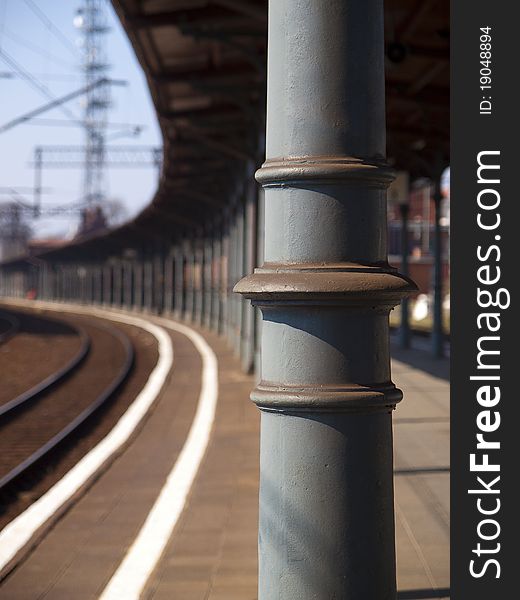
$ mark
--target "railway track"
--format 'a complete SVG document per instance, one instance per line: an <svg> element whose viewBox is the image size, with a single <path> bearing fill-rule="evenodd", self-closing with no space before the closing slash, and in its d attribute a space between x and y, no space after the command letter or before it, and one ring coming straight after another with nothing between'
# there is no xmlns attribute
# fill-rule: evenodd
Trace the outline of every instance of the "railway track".
<svg viewBox="0 0 520 600"><path fill-rule="evenodd" d="M90 338L82 327L76 326L74 328L80 341L80 346L77 352L66 364L55 371L38 383L14 398L0 405L0 427L2 422L3 417L8 418L18 410L29 405L29 403L36 401L39 397L50 391L55 386L59 384L76 369L77 369L87 355L90 349Z"/></svg>
<svg viewBox="0 0 520 600"><path fill-rule="evenodd" d="M68 441L72 441L89 419L101 411L131 372L134 359L134 348L127 335L119 328L98 320L83 318L74 320L72 326L77 331L81 341L79 350L67 363L35 386L0 406L0 495L4 498L9 497L17 483L35 474L42 474L51 462L56 450ZM69 318L66 324L71 325Z"/></svg>

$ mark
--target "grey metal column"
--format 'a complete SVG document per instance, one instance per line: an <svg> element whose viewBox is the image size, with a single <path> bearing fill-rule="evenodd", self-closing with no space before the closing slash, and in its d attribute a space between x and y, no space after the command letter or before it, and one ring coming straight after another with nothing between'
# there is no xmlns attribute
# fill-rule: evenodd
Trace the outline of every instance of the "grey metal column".
<svg viewBox="0 0 520 600"><path fill-rule="evenodd" d="M185 271L184 248L184 242L178 242L175 248L175 282L174 305L174 314L176 319L181 319L185 309Z"/></svg>
<svg viewBox="0 0 520 600"><path fill-rule="evenodd" d="M174 270L175 264L174 259L173 248L170 248L165 257L164 262L164 292L163 309L166 314L171 315L173 311L174 283Z"/></svg>
<svg viewBox="0 0 520 600"><path fill-rule="evenodd" d="M86 304L90 303L90 293L89 276L88 265L82 264L78 267L77 272L79 277L80 291L80 295L79 299L82 304Z"/></svg>
<svg viewBox="0 0 520 600"><path fill-rule="evenodd" d="M143 309L144 303L144 256L139 255L136 260L134 264L134 309L139 311Z"/></svg>
<svg viewBox="0 0 520 600"><path fill-rule="evenodd" d="M409 264L408 262L409 248L408 225L409 203L401 203L399 207L401 219L401 271L404 276L409 276ZM409 300L406 296L401 303L401 319L399 333L400 344L402 348L407 349L410 347L410 335L409 312Z"/></svg>
<svg viewBox="0 0 520 600"><path fill-rule="evenodd" d="M49 288L48 263L42 262L39 266L39 277L38 296L39 298L48 299L49 297Z"/></svg>
<svg viewBox="0 0 520 600"><path fill-rule="evenodd" d="M72 297L72 289L71 272L71 268L68 264L64 270L64 288L65 292L64 296L66 301L70 301Z"/></svg>
<svg viewBox="0 0 520 600"><path fill-rule="evenodd" d="M222 233L222 255L220 275L220 287L219 291L220 305L220 315L218 327L218 333L222 335L227 335L228 330L229 312L229 291L228 286L229 279L231 244L231 217L227 209L224 214L224 219Z"/></svg>
<svg viewBox="0 0 520 600"><path fill-rule="evenodd" d="M219 222L213 229L212 246L211 255L212 253L211 290L210 328L214 331L218 332L220 317L220 291L222 272L222 229Z"/></svg>
<svg viewBox="0 0 520 600"><path fill-rule="evenodd" d="M261 265L264 263L265 241L265 212L264 191L262 187L258 192L257 225L257 265ZM258 380L261 372L261 350L262 318L261 310L256 309L255 312L255 347L254 370Z"/></svg>
<svg viewBox="0 0 520 600"><path fill-rule="evenodd" d="M441 215L441 203L442 199L440 174L435 178L434 197L434 260L433 283L433 306L432 343L432 351L435 358L442 358L444 354L444 339L442 317L442 298L443 294L442 285L442 235L440 219Z"/></svg>
<svg viewBox="0 0 520 600"><path fill-rule="evenodd" d="M186 286L184 319L189 322L193 322L195 313L195 292L194 288L195 284L195 245L190 236L186 241L184 250L186 258Z"/></svg>
<svg viewBox="0 0 520 600"><path fill-rule="evenodd" d="M402 395L390 380L388 313L414 286L388 265L386 243L386 188L392 177L385 164L383 0L270 0L269 13L267 159L256 178L265 186L265 263L234 288L252 300L263 312L262 351L262 379L251 396L262 411L259 546L259 600L396 600L395 570L391 412Z"/></svg>
<svg viewBox="0 0 520 600"><path fill-rule="evenodd" d="M120 259L114 259L113 264L113 297L112 302L113 306L119 307L122 305L123 291L123 265Z"/></svg>
<svg viewBox="0 0 520 600"><path fill-rule="evenodd" d="M111 306L113 299L113 271L111 266L112 265L108 264L104 266L103 273L103 306Z"/></svg>
<svg viewBox="0 0 520 600"><path fill-rule="evenodd" d="M235 271L232 284L230 288L231 293L235 283L241 279L246 273L244 267L245 245L244 241L245 235L245 202L242 196L238 204L238 209L236 215L236 239L235 246L236 250L235 265ZM244 299L239 296L234 296L235 328L233 339L234 350L235 356L242 358L242 336L244 324L244 312L243 307Z"/></svg>
<svg viewBox="0 0 520 600"><path fill-rule="evenodd" d="M96 304L101 305L103 300L103 266L99 263L95 265L94 284L94 300Z"/></svg>
<svg viewBox="0 0 520 600"><path fill-rule="evenodd" d="M228 268L227 303L227 337L229 345L235 349L236 331L237 308L238 300L232 293L233 287L239 279L237 273L237 259L238 221L236 209L233 210L230 216L229 241Z"/></svg>
<svg viewBox="0 0 520 600"><path fill-rule="evenodd" d="M154 275L153 279L154 287L153 310L160 315L164 309L164 281L165 255L164 248L162 245L155 250L153 264Z"/></svg>
<svg viewBox="0 0 520 600"><path fill-rule="evenodd" d="M87 287L86 296L88 304L94 304L94 270L93 265L90 263L86 265L86 279Z"/></svg>
<svg viewBox="0 0 520 600"><path fill-rule="evenodd" d="M252 272L257 265L257 220L258 198L258 187L254 180L248 185L246 203L244 208L243 261L241 277L246 274ZM241 298L241 347L240 352L242 369L247 373L252 372L254 365L255 348L256 326L256 314L257 310L247 302L245 298ZM254 172L254 168L251 164L250 171L252 177Z"/></svg>
<svg viewBox="0 0 520 600"><path fill-rule="evenodd" d="M59 265L59 273L58 271L59 279L59 297L60 301L64 301L65 299L65 290L66 286L65 279L65 268L63 264Z"/></svg>
<svg viewBox="0 0 520 600"><path fill-rule="evenodd" d="M203 271L203 291L204 295L203 304L203 325L207 328L211 328L212 314L213 282L213 239L214 233L213 229L207 228L204 240L203 259L204 270Z"/></svg>
<svg viewBox="0 0 520 600"><path fill-rule="evenodd" d="M133 279L134 275L133 262L129 258L125 258L123 264L123 304L125 309L128 310L132 309L133 305L133 301L134 283Z"/></svg>
<svg viewBox="0 0 520 600"><path fill-rule="evenodd" d="M195 291L194 306L194 322L200 326L203 322L204 287L204 245L205 241L202 229L197 235L194 241L194 287Z"/></svg>
<svg viewBox="0 0 520 600"><path fill-rule="evenodd" d="M145 254L143 257L143 309L147 311L152 311L154 302L154 276L153 259L150 254Z"/></svg>

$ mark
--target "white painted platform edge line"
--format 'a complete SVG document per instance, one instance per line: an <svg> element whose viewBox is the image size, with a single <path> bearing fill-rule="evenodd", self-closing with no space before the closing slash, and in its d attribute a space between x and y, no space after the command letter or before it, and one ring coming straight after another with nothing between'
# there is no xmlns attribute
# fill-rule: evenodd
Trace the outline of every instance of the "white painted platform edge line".
<svg viewBox="0 0 520 600"><path fill-rule="evenodd" d="M110 432L92 449L49 490L27 509L7 525L0 533L0 570L4 568L31 539L38 529L70 498L78 491L129 438L146 414L163 387L173 364L173 349L170 336L160 327L137 317L103 311L82 310L78 307L60 305L57 309L55 304L38 303L38 307L57 311L96 314L117 321L136 326L149 332L158 342L158 360L143 388Z"/></svg>
<svg viewBox="0 0 520 600"><path fill-rule="evenodd" d="M192 341L202 358L202 383L195 417L184 445L178 458L142 527L125 557L101 594L98 600L134 600L138 599L161 556L168 542L185 505L189 492L205 454L209 441L215 416L218 396L218 374L217 359L212 349L200 334L188 327L162 318L155 318L165 327L185 335Z"/></svg>

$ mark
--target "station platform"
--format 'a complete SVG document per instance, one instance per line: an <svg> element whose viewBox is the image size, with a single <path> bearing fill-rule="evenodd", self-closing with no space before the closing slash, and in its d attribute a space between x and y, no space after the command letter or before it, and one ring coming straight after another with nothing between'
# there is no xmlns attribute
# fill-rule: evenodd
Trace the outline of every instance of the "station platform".
<svg viewBox="0 0 520 600"><path fill-rule="evenodd" d="M186 441L196 412L201 383L201 358L193 343L183 334L169 330L174 350L174 366L165 387L147 419L122 453L92 483L0 586L0 600L44 599L55 600L81 600L118 597L104 595L149 514ZM199 330L218 358L218 400L209 444L180 517L140 596L144 599L209 600L255 600L257 596L257 558L259 411L247 398L255 380L243 374L238 361L221 337ZM399 599L449 598L449 379L447 361L433 361L423 350L394 351L393 379L406 395L394 414L397 558ZM121 600L135 596L121 595Z"/></svg>

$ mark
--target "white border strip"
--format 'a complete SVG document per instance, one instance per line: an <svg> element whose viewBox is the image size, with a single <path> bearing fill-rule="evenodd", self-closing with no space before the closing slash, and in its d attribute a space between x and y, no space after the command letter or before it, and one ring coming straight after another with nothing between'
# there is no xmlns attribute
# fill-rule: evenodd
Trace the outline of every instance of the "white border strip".
<svg viewBox="0 0 520 600"><path fill-rule="evenodd" d="M70 470L53 487L10 523L0 533L0 572L31 539L34 535L103 465L129 438L148 411L161 390L173 364L173 350L170 337L163 328L139 318L118 313L88 309L78 306L49 304L41 302L28 304L21 303L10 303L60 312L85 313L136 326L147 331L157 339L159 358L144 387L111 431Z"/></svg>
<svg viewBox="0 0 520 600"><path fill-rule="evenodd" d="M145 522L125 557L100 596L98 600L137 600L162 554L185 505L187 497L207 448L215 415L218 393L218 372L216 356L203 337L189 327L161 318L156 318L163 326L186 336L192 341L202 358L202 382L197 411L184 446Z"/></svg>

